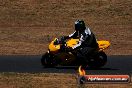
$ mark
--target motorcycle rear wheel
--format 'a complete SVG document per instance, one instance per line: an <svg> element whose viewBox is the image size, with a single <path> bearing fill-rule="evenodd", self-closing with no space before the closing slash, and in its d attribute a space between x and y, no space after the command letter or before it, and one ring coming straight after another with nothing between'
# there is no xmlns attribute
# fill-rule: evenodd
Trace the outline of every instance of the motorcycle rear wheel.
<svg viewBox="0 0 132 88"><path fill-rule="evenodd" d="M107 55L102 51L100 52L99 53L99 67L100 67L104 66L107 62Z"/></svg>
<svg viewBox="0 0 132 88"><path fill-rule="evenodd" d="M88 67L93 68L100 68L104 66L107 62L107 55L102 51L100 51L97 56L98 57L96 57L92 59L90 59L92 60L88 62Z"/></svg>

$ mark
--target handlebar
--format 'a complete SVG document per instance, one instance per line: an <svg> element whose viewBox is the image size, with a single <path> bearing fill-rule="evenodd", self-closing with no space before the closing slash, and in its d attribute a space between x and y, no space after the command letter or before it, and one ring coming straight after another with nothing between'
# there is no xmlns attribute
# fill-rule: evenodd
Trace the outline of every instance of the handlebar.
<svg viewBox="0 0 132 88"><path fill-rule="evenodd" d="M54 45L59 45L57 44L65 45L66 43L66 39L63 37L59 38L58 38L54 41Z"/></svg>
<svg viewBox="0 0 132 88"><path fill-rule="evenodd" d="M67 46L66 41L67 40L63 37L59 37L61 38L57 38L54 42L54 45L60 45L60 50L62 51L66 51Z"/></svg>

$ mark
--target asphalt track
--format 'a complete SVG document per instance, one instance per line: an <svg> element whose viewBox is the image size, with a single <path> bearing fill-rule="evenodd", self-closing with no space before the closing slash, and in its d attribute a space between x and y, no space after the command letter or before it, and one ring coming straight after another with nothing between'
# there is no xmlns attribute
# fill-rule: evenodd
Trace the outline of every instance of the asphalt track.
<svg viewBox="0 0 132 88"><path fill-rule="evenodd" d="M63 67L49 68L43 68L43 67L40 62L41 55L37 56L0 56L0 72L14 72L25 73L23 72L30 73L76 73L78 67L70 66L66 67L62 66ZM86 70L86 74L131 74L132 72L132 55L127 55L129 56L108 56L108 63L103 67L99 69L93 69L87 68Z"/></svg>

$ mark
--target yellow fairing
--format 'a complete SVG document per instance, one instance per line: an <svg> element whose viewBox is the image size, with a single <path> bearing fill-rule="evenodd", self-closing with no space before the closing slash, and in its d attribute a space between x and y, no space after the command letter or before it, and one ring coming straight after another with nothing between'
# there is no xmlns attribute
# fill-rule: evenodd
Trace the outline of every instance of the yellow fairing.
<svg viewBox="0 0 132 88"><path fill-rule="evenodd" d="M58 38L55 38L49 45L50 52L51 51L56 51L60 49L60 45L54 45L54 41Z"/></svg>
<svg viewBox="0 0 132 88"><path fill-rule="evenodd" d="M100 49L102 50L105 49L110 46L110 42L109 41L101 40L102 41L97 41L98 44ZM54 41L58 38L55 38L49 45L50 52L51 51L56 51L60 49L60 44L56 45L54 45ZM66 43L68 47L72 47L76 45L79 41L79 39L71 39L66 42Z"/></svg>
<svg viewBox="0 0 132 88"><path fill-rule="evenodd" d="M109 41L101 40L102 41L97 41L99 48L103 50L104 49L108 48L110 46L110 42Z"/></svg>
<svg viewBox="0 0 132 88"><path fill-rule="evenodd" d="M54 41L58 38L55 38L49 45L50 52L51 51L56 51L60 49L60 44L58 45L54 45ZM79 39L71 39L66 42L67 46L68 47L72 47L78 43Z"/></svg>
<svg viewBox="0 0 132 88"><path fill-rule="evenodd" d="M66 42L66 43L68 47L72 47L76 45L79 41L79 39L71 39Z"/></svg>

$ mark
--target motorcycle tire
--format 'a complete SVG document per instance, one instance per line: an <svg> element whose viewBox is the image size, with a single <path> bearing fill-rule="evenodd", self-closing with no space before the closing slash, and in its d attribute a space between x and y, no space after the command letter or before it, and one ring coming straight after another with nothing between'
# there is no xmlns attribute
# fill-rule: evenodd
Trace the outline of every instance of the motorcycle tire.
<svg viewBox="0 0 132 88"><path fill-rule="evenodd" d="M99 53L99 62L98 66L100 67L104 66L107 62L107 55L102 51L100 52Z"/></svg>
<svg viewBox="0 0 132 88"><path fill-rule="evenodd" d="M94 60L94 57L92 62L91 60L88 64L88 67L93 68L100 68L104 66L107 62L107 55L102 51L100 51L97 56L97 58L96 56Z"/></svg>
<svg viewBox="0 0 132 88"><path fill-rule="evenodd" d="M53 56L48 53L44 53L46 54L42 55L41 62L42 66L50 68L51 67L55 67L56 64L54 60L53 62Z"/></svg>

